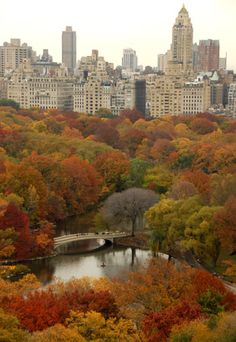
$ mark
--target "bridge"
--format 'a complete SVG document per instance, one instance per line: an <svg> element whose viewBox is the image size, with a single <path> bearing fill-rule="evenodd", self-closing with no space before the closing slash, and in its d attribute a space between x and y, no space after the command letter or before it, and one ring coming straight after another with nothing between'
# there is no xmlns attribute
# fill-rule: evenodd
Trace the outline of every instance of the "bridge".
<svg viewBox="0 0 236 342"><path fill-rule="evenodd" d="M118 238L127 237L131 236L131 234L127 232L100 232L98 233L84 233L70 234L57 237L54 238L54 248L56 248L65 244L76 241L99 239L109 240L109 241L113 242L113 239Z"/></svg>

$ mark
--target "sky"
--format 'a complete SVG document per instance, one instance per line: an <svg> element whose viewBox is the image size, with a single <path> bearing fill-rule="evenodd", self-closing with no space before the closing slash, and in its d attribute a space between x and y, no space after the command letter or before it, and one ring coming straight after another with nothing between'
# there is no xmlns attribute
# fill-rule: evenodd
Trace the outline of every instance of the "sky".
<svg viewBox="0 0 236 342"><path fill-rule="evenodd" d="M0 45L12 38L20 38L22 43L25 42L32 47L38 54L42 54L43 49L47 47L55 62L61 62L61 34L66 26L72 26L77 33L77 59L90 55L92 49L99 49L99 56L104 56L106 61L112 62L116 65L120 65L124 48L133 48L137 53L139 65L157 66L157 55L166 52L169 48L171 43L172 29L176 17L183 4L183 0L147 0L143 1L131 0L68 0L64 1L46 0L33 1L29 0L1 0L0 37ZM189 13L193 26L195 43L202 39L220 39L221 57L228 56L228 69L236 69L236 40L235 36L236 30L236 0L185 0L184 3Z"/></svg>

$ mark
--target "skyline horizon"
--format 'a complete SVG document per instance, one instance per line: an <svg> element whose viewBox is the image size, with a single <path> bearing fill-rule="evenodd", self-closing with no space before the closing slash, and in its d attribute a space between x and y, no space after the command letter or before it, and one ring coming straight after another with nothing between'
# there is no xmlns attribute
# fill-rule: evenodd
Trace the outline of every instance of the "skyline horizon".
<svg viewBox="0 0 236 342"><path fill-rule="evenodd" d="M172 30L175 20L183 4L182 0L174 4L170 9L166 10L167 16L159 16L155 25L151 21L144 24L140 32L140 24L137 30L137 21L129 17L131 23L136 25L130 25L131 30L126 32L126 27L121 25L117 27L110 22L111 18L107 18L109 25L104 25L102 20L95 21L95 26L99 22L95 35L94 25L89 26L87 21L85 26L82 19L79 27L72 12L70 18L63 18L63 25L60 18L53 18L60 21L60 30L56 20L54 26L50 28L50 34L46 33L48 27L49 21L46 19L43 26L35 27L35 22L32 26L32 30L26 29L27 23L18 27L16 36L13 25L9 27L9 23L7 20L7 25L4 24L5 16L0 23L0 32L3 32L2 26L5 26L5 33L7 28L8 35L1 36L1 45L5 42L10 42L10 39L19 38L22 43L27 43L35 51L37 55L42 55L43 49L48 49L50 54L55 62L61 63L61 35L66 26L71 26L76 33L77 49L77 63L83 56L89 56L94 49L99 50L99 55L104 57L107 62L112 63L116 66L121 65L123 49L130 48L136 51L139 65L157 67L157 58L159 54L164 54L171 47ZM236 71L236 48L228 42L229 35L223 36L218 33L219 27L215 26L211 23L209 27L209 19L207 17L207 27L202 31L203 25L199 26L195 23L197 14L194 10L194 0L186 0L185 5L192 22L194 34L193 43L199 43L199 40L211 39L220 41L220 57L225 57L227 54L227 69ZM223 0L215 0L215 8L224 9L232 14L229 8L226 9L227 5L222 8ZM3 0L3 9L7 9L13 1L9 1ZM223 2L230 4L236 11L236 3L234 4L232 0L226 0ZM208 0L203 2L209 7L213 2L213 0ZM172 0L167 0L162 6L166 7ZM75 0L68 0L68 3L74 4ZM107 0L101 0L101 4L106 4ZM196 7L199 11L200 3L204 0L199 0L199 5ZM32 19L29 14L26 20L31 21ZM158 28L162 31L162 35L158 35ZM93 11L91 21L96 17ZM154 0L147 0L146 2L151 4ZM154 48L153 40L155 36L156 44ZM29 3L29 0L23 0L23 3ZM232 25L231 21L227 19L227 23ZM215 19L217 19L217 10L215 14ZM153 33L153 24L156 29ZM45 4L46 0L40 1ZM109 33L107 30L107 26L109 26ZM40 14L36 13L36 17ZM213 25L213 32L211 31Z"/></svg>

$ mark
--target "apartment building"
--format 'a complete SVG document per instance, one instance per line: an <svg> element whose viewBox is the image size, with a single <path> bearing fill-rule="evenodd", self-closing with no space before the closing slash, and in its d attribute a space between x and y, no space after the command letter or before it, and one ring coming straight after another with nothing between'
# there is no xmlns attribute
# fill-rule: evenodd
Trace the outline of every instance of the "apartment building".
<svg viewBox="0 0 236 342"><path fill-rule="evenodd" d="M233 84L230 84L228 95L228 109L230 113L233 117L236 117L236 83L231 83Z"/></svg>
<svg viewBox="0 0 236 342"><path fill-rule="evenodd" d="M182 106L183 110L182 114L187 115L192 115L205 112L210 107L211 103L211 89L210 84L208 80L202 80L204 81L185 82L183 86L182 95Z"/></svg>
<svg viewBox="0 0 236 342"><path fill-rule="evenodd" d="M11 38L10 43L6 42L4 42L3 46L0 46L0 77L2 77L8 74L17 69L17 67L21 64L24 59L29 59L32 61L36 61L36 53L33 51L31 46L29 46L25 43L21 44L21 43L20 39L12 39Z"/></svg>
<svg viewBox="0 0 236 342"><path fill-rule="evenodd" d="M146 95L148 111L150 116L155 117L160 117L169 114L178 115L182 114L182 86L183 80L180 76L175 78L164 75L154 75L147 78L146 83Z"/></svg>
<svg viewBox="0 0 236 342"><path fill-rule="evenodd" d="M7 93L8 99L14 100L19 103L21 108L28 108L37 107L45 109L51 109L53 108L65 111L73 110L73 88L74 80L69 78L47 77L38 77L34 76L26 77L17 75L19 77L14 77L8 82L8 86Z"/></svg>
<svg viewBox="0 0 236 342"><path fill-rule="evenodd" d="M87 81L83 81L75 83L74 86L73 99L73 103L74 111L85 113L93 115L101 108L105 108L110 109L111 107L111 97L112 87L111 82L106 81L102 81L95 77L90 77Z"/></svg>

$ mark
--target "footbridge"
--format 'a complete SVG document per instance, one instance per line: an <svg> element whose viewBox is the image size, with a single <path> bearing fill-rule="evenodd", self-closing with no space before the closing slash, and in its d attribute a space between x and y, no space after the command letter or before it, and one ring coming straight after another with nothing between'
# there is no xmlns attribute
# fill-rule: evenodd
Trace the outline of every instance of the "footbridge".
<svg viewBox="0 0 236 342"><path fill-rule="evenodd" d="M54 248L56 248L65 244L76 241L89 240L96 239L102 239L107 240L113 242L114 239L118 238L127 237L131 236L131 234L127 232L101 232L97 233L84 233L70 234L57 237L54 238Z"/></svg>

